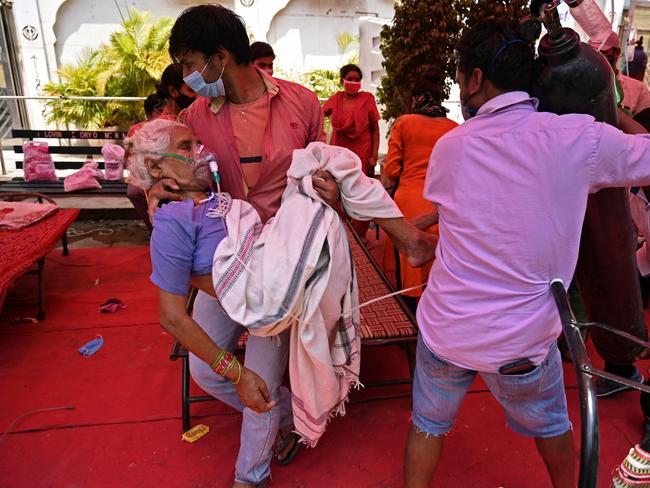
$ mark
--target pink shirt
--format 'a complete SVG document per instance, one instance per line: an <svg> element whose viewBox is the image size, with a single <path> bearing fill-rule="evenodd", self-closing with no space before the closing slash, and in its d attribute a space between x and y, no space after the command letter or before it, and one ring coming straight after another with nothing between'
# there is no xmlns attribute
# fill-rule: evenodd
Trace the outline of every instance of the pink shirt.
<svg viewBox="0 0 650 488"><path fill-rule="evenodd" d="M223 98L211 99L200 97L184 112L184 123L194 131L204 145L216 155L222 183L222 190L230 193L233 198L248 200L258 211L264 222L274 215L279 207L282 194L286 186L287 172L295 149L305 148L310 142L324 140L322 110L315 94L302 86L291 82L273 78L258 70L267 85L268 118L263 136L263 152L258 181L246 195L244 187L244 175L234 134L230 113L232 105Z"/></svg>
<svg viewBox="0 0 650 488"><path fill-rule="evenodd" d="M636 115L642 111L650 107L650 93L644 82L631 78L620 73L617 76L623 90L624 100L623 98L622 106L634 115Z"/></svg>
<svg viewBox="0 0 650 488"><path fill-rule="evenodd" d="M230 109L231 121L243 171L246 193L257 183L261 167L262 155L264 151L264 134L267 123L269 106L266 97L262 96L258 100L245 104L238 104L230 103Z"/></svg>
<svg viewBox="0 0 650 488"><path fill-rule="evenodd" d="M438 206L440 222L440 238L432 271L417 311L418 324L424 340L430 350L444 359L463 368L492 372L517 359L528 358L539 365L561 331L561 324L548 283L558 277L568 286L574 273L588 194L605 187L646 185L650 183L650 136L630 136L609 125L595 122L592 117L583 115L558 115L536 112L537 102L524 92L511 92L495 98L482 106L476 117L443 136L432 150L423 196Z"/></svg>

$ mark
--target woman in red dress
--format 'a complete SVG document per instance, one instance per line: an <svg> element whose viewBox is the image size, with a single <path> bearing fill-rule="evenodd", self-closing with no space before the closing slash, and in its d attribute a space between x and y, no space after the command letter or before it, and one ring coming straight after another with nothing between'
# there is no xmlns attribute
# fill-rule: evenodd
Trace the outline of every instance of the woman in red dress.
<svg viewBox="0 0 650 488"><path fill-rule="evenodd" d="M352 151L360 158L364 173L370 177L374 176L378 156L379 142L379 115L374 96L370 93L360 91L361 85L362 73L359 67L353 64L348 64L340 69L341 82L343 89L330 97L324 105L324 113L326 117L331 117L332 129L330 144L347 148ZM363 240L368 229L368 222L358 222L354 221L353 225Z"/></svg>

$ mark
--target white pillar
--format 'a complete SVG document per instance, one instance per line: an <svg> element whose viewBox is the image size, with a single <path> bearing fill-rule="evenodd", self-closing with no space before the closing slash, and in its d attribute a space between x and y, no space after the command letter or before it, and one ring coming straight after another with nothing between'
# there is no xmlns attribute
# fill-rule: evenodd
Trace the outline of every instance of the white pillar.
<svg viewBox="0 0 650 488"><path fill-rule="evenodd" d="M13 10L16 29L16 38L18 42L22 69L21 73L23 90L25 95L32 96L42 95L42 88L48 82L56 79L57 64L54 49L55 38L53 28L56 12L64 0L23 0L14 3ZM44 117L44 103L33 100L25 102L31 128L37 129L46 128Z"/></svg>
<svg viewBox="0 0 650 488"><path fill-rule="evenodd" d="M369 92L375 93L385 73L382 63L384 59L380 47L381 41L380 36L381 30L384 25L389 24L392 20L376 17L359 17L359 61L360 67L364 75L362 82L362 89Z"/></svg>

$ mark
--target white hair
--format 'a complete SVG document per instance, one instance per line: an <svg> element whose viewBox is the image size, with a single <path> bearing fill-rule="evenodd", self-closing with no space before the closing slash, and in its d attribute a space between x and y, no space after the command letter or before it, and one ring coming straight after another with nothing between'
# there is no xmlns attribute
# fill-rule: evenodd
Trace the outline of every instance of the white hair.
<svg viewBox="0 0 650 488"><path fill-rule="evenodd" d="M175 121L167 119L156 119L145 123L132 137L125 139L125 146L129 156L125 162L129 175L126 179L128 183L139 187L147 191L156 181L149 172L146 160L160 160L168 149L172 133L175 128L185 126Z"/></svg>

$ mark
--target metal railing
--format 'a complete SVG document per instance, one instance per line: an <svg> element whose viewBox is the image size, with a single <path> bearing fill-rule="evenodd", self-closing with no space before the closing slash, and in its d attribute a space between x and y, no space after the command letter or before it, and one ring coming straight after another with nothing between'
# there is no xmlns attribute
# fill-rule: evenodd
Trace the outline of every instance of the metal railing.
<svg viewBox="0 0 650 488"><path fill-rule="evenodd" d="M593 328L599 328L626 339L645 348L650 350L650 343L642 340L632 335L598 322L583 323L577 321L571 308L564 284L561 279L554 279L550 284L552 293L557 306L567 344L576 372L579 392L581 419L581 450L580 455L579 488L596 488L598 480L599 428L598 409L594 377L598 377L616 382L643 392L650 393L650 386L615 375L594 367L591 364L581 332Z"/></svg>
<svg viewBox="0 0 650 488"><path fill-rule="evenodd" d="M118 97L96 96L92 97L86 96L67 96L63 95L59 96L29 96L7 95L1 95L0 100L67 100L90 101L144 101L146 97Z"/></svg>
<svg viewBox="0 0 650 488"><path fill-rule="evenodd" d="M4 140L7 139L13 127L11 116L11 111L7 103L10 101L26 101L30 100L45 101L108 101L131 102L141 102L145 100L145 97L122 97L100 96L67 96L63 95L59 96L27 95L0 95L0 169L5 176L7 172L2 149ZM455 100L444 101L442 105L453 106L460 106L460 102ZM322 103L328 99L322 98L318 99Z"/></svg>

